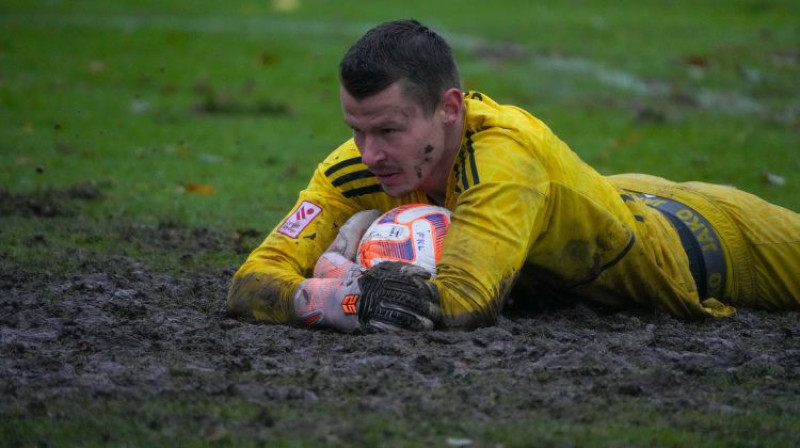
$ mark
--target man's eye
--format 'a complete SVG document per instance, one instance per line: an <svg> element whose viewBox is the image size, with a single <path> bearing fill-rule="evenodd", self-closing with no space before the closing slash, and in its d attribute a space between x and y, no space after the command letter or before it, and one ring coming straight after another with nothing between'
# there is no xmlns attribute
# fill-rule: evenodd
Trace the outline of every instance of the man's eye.
<svg viewBox="0 0 800 448"><path fill-rule="evenodd" d="M397 131L396 129L392 128L384 128L379 132L384 135L388 135L393 133Z"/></svg>

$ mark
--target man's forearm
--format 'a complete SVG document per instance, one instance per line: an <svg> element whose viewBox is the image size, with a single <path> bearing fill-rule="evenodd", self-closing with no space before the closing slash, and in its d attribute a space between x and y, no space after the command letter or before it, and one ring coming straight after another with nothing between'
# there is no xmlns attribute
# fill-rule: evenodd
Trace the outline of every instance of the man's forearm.
<svg viewBox="0 0 800 448"><path fill-rule="evenodd" d="M295 319L292 303L292 298L297 285L291 282L264 274L255 272L243 275L234 279L227 296L227 310L233 315L265 322L282 324L293 323Z"/></svg>

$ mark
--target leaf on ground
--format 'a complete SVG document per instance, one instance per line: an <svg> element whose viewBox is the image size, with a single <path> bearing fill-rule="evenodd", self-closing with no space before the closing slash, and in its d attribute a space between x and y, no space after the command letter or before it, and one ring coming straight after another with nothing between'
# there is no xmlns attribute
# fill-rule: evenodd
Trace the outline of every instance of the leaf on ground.
<svg viewBox="0 0 800 448"><path fill-rule="evenodd" d="M201 183L187 183L182 186L184 192L192 194L209 195L215 194L216 189L212 186L207 184Z"/></svg>
<svg viewBox="0 0 800 448"><path fill-rule="evenodd" d="M279 57L273 54L265 52L263 52L260 56L260 64L265 67L273 65L279 62Z"/></svg>
<svg viewBox="0 0 800 448"><path fill-rule="evenodd" d="M703 68L707 68L711 66L713 62L711 58L705 56L699 55L688 55L684 57L684 62L688 65Z"/></svg>

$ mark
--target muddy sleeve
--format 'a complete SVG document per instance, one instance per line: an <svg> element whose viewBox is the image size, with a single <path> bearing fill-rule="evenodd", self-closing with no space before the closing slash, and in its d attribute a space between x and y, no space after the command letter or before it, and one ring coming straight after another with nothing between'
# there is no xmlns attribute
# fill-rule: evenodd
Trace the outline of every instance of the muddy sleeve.
<svg viewBox="0 0 800 448"><path fill-rule="evenodd" d="M503 303L524 263L543 208L548 178L542 164L524 145L501 130L477 134L456 161L457 180L455 188L464 190L458 198L441 259L438 265L436 283L441 295L441 302L446 324L451 327L466 328L495 324Z"/></svg>
<svg viewBox="0 0 800 448"><path fill-rule="evenodd" d="M317 259L336 237L339 228L358 208L333 187L324 174L324 165L319 165L307 188L301 192L294 206L282 221L269 233L265 239L249 256L235 274L227 298L227 308L232 315L270 323L290 323L294 320L292 304L292 297L297 286L307 277L311 276Z"/></svg>

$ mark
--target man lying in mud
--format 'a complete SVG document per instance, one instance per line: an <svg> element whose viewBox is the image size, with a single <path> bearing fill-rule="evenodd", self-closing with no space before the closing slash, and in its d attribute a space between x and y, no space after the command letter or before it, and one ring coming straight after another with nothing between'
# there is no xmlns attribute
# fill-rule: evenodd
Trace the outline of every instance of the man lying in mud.
<svg viewBox="0 0 800 448"><path fill-rule="evenodd" d="M520 108L499 104L480 92L461 92L458 72L448 44L435 32L412 19L381 24L365 34L345 55L339 66L341 106L353 136L325 158L283 222L272 231L236 273L226 302L231 313L269 323L295 323L344 331L451 328L470 328L495 324L509 291L518 279L531 288L526 301L540 297L588 300L615 307L636 306L653 307L683 318L732 316L737 305L779 310L800 308L800 215L733 188L696 182L677 183L646 175L603 176L587 165L541 121ZM435 203L452 211L452 221L434 279L409 264L386 262L366 270L353 262L360 236L379 213L407 203Z"/></svg>

